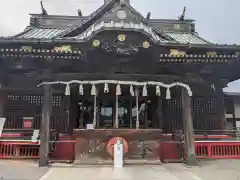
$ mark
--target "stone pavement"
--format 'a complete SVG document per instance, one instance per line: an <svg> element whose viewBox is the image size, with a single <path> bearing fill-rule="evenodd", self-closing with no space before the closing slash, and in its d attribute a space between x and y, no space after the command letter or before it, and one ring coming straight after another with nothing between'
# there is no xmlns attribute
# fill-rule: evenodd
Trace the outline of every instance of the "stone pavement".
<svg viewBox="0 0 240 180"><path fill-rule="evenodd" d="M240 160L214 160L212 161L208 161L200 162L198 167L188 167L183 164L169 164L146 166L127 166L123 168L116 168L99 166L97 167L90 166L90 167L73 166L65 167L67 166L62 167L58 166L52 167L45 175L41 180L64 180L68 179L75 180L130 180L157 180L161 179L166 180L225 180L240 180Z"/></svg>
<svg viewBox="0 0 240 180"><path fill-rule="evenodd" d="M48 170L48 168L41 168L41 169L37 167L36 162L30 161L20 161L4 160L0 160L0 179L3 180L37 180L41 178Z"/></svg>
<svg viewBox="0 0 240 180"><path fill-rule="evenodd" d="M209 161L203 161L199 163L199 166L195 167L188 167L183 164L177 164L149 165L127 166L123 168L116 168L105 166L81 166L62 164L55 164L50 168L38 168L36 162L23 161L0 161L0 179L5 180L147 180L166 180L233 180L240 180L240 160L213 160Z"/></svg>

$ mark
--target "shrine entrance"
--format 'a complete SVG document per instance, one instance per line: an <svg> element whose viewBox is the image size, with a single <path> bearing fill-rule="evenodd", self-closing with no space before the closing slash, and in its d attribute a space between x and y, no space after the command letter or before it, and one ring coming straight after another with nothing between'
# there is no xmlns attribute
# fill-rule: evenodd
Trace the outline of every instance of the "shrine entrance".
<svg viewBox="0 0 240 180"><path fill-rule="evenodd" d="M69 99L80 99L77 101L72 102L69 104L77 103L78 107L76 111L72 111L73 114L76 114L76 119L77 123L76 129L93 129L93 125L95 129L110 129L114 128L123 129L162 129L163 124L162 119L159 115L158 105L160 105L162 101L162 97L156 97L154 90L154 88L150 87L148 89L148 94L142 96L143 92L138 91L138 97L132 96L127 88L121 87L121 95L116 95L116 91L109 92L109 90L105 91L98 90L97 96L96 97L86 94L80 96L75 94L71 96L76 96ZM94 113L94 105L96 110ZM93 120L95 115L95 123Z"/></svg>
<svg viewBox="0 0 240 180"><path fill-rule="evenodd" d="M177 94L173 92L181 90L180 88L172 88L172 94L169 93L170 89L165 93L161 93L161 87L147 86L143 83L133 88L131 84L109 84L109 88L105 83L99 84L88 84L84 85L85 90L81 85L74 91L79 92L79 94L71 92L71 86L67 85L65 94L71 105L74 107L78 104L78 110L74 111L73 107L71 111L73 116L76 116L80 126L73 131L75 138L76 136L75 155L75 162L82 164L112 164L113 152L113 148L116 138L120 138L124 146L124 159L130 163L134 162L139 163L146 163L146 161L152 163L160 163L160 154L159 154L161 143L161 136L163 132L163 115L162 110L164 109L162 103L166 99L173 98L181 93Z"/></svg>

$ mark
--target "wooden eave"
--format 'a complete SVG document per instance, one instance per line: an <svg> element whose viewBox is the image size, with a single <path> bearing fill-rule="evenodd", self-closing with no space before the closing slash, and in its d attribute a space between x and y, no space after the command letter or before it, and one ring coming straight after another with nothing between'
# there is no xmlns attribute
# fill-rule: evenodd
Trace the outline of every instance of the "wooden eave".
<svg viewBox="0 0 240 180"><path fill-rule="evenodd" d="M86 19L89 17L87 16L77 16L63 15L50 15L44 16L41 14L35 14L31 13L30 16L38 18L51 19L65 19L63 20L67 19L65 20L71 19L69 20L74 19Z"/></svg>
<svg viewBox="0 0 240 180"><path fill-rule="evenodd" d="M75 57L76 56L82 57L83 53L80 46L79 50L68 51L64 51L59 52L54 50L54 46L60 46L76 44L82 43L82 45L88 42L80 41L73 39L0 39L0 53L7 56L21 56L30 55L39 57L40 56L54 56L67 57L71 59L71 56ZM235 61L240 61L240 55L234 54L220 54L216 55L196 54L172 55L168 53L163 53L159 52L159 58L156 63L222 63L229 63ZM239 52L235 50L238 48L231 46L228 48L223 46L219 47L215 45L216 46L212 46L204 47L205 46L191 47L186 45L180 44L161 44L158 48L165 47L170 49L174 49L181 48L181 50L186 50L193 49L213 49L209 47L217 47L221 50L234 50L234 52ZM40 45L43 47L37 48L34 47L30 50L23 50L22 47L25 46L33 46L35 45Z"/></svg>
<svg viewBox="0 0 240 180"><path fill-rule="evenodd" d="M240 45L237 45L233 44L235 45L219 44L188 44L189 49L190 48L199 49L210 49L214 50L212 49L221 50L230 50L228 51L232 50L238 52L240 52Z"/></svg>

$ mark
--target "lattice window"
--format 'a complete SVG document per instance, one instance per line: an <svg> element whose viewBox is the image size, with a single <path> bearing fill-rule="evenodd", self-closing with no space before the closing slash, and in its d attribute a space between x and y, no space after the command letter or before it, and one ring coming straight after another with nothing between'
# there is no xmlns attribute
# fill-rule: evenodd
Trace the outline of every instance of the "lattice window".
<svg viewBox="0 0 240 180"><path fill-rule="evenodd" d="M62 96L53 96L52 101L52 106L55 107L61 107L61 105L63 98Z"/></svg>
<svg viewBox="0 0 240 180"><path fill-rule="evenodd" d="M11 94L7 96L8 100L11 101L20 101L21 97L22 96L17 95L13 95Z"/></svg>
<svg viewBox="0 0 240 180"><path fill-rule="evenodd" d="M23 122L22 121L22 117L33 117L34 119L33 126L35 129L39 129L40 127L42 109L43 99L43 95L41 94L23 94L19 93L9 93L7 96L7 101L5 105L5 116L7 119L6 123L5 128L16 128L21 129L22 127ZM67 119L65 115L66 114L65 110L64 112L63 97L59 95L53 95L52 100L52 105L53 109L52 114L51 128L57 129L59 133L60 132L66 132L68 127Z"/></svg>
<svg viewBox="0 0 240 180"><path fill-rule="evenodd" d="M173 130L181 129L182 127L182 103L180 99L172 99L168 100L164 100L163 103L164 103L163 106L164 125L165 132L166 131L170 133Z"/></svg>
<svg viewBox="0 0 240 180"><path fill-rule="evenodd" d="M204 98L193 98L192 105L193 121L194 129L203 130L212 130L218 128L218 103L216 98L210 97L211 98L208 97Z"/></svg>
<svg viewBox="0 0 240 180"><path fill-rule="evenodd" d="M22 95L22 99L24 102L25 103L30 104L37 107L41 107L42 102L43 100L43 96L39 95Z"/></svg>

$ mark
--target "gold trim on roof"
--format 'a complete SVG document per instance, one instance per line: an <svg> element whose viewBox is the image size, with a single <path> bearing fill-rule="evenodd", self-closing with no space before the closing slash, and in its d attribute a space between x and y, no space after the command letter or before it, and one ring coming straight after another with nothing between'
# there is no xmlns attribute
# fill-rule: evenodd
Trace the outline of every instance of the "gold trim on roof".
<svg viewBox="0 0 240 180"><path fill-rule="evenodd" d="M176 49L170 49L170 56L177 57L186 56L186 52L185 51L181 51Z"/></svg>
<svg viewBox="0 0 240 180"><path fill-rule="evenodd" d="M31 50L33 49L32 46L22 46L21 49L25 52L33 51Z"/></svg>
<svg viewBox="0 0 240 180"><path fill-rule="evenodd" d="M217 56L217 52L207 52L207 56L216 57Z"/></svg>
<svg viewBox="0 0 240 180"><path fill-rule="evenodd" d="M67 52L72 53L72 46L70 45L65 45L58 47L54 47L54 50L57 52Z"/></svg>

